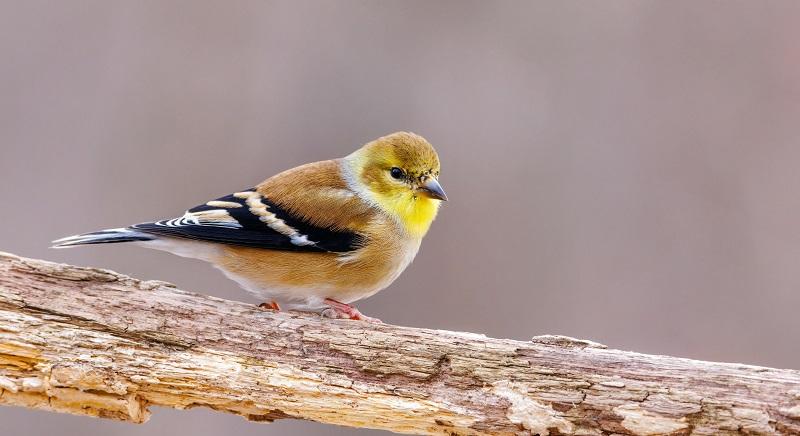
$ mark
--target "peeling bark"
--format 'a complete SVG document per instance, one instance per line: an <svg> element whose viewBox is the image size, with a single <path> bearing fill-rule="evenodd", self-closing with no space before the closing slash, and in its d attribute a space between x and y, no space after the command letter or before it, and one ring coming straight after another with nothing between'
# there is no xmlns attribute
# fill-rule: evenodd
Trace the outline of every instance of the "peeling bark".
<svg viewBox="0 0 800 436"><path fill-rule="evenodd" d="M178 408L207 407L264 422L287 418L419 434L500 435L536 434L545 435L662 435L800 434L800 372L743 365L707 362L606 349L600 344L558 336L540 336L528 342L487 338L483 335L369 324L355 321L323 319L311 314L265 311L252 305L181 291L164 282L136 280L110 271L64 265L0 254L0 404L93 416L140 423L147 421L150 405Z"/></svg>

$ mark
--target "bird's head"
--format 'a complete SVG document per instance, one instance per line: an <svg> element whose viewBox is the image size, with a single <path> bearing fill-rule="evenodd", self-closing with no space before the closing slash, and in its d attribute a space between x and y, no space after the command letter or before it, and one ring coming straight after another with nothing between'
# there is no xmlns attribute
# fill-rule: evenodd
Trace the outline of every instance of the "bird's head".
<svg viewBox="0 0 800 436"><path fill-rule="evenodd" d="M416 134L405 132L398 132L380 138L367 144L346 158L349 165L352 180L360 191L387 213L397 218L411 235L423 237L435 217L441 201L447 201L447 196L438 181L440 165L437 153L428 141Z"/></svg>

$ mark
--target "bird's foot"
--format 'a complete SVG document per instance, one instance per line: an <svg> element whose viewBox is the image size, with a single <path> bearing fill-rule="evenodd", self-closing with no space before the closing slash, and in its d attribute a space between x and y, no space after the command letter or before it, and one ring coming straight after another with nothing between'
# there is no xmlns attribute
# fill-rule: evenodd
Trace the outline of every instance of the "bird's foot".
<svg viewBox="0 0 800 436"><path fill-rule="evenodd" d="M344 303L328 298L323 301L330 307L323 312L324 315L334 318L343 318L366 321L373 323L383 323L380 319L371 317L364 315L356 308Z"/></svg>
<svg viewBox="0 0 800 436"><path fill-rule="evenodd" d="M261 308L265 309L269 309L277 311L280 311L281 309L278 303L273 300L273 301L261 303L258 307Z"/></svg>

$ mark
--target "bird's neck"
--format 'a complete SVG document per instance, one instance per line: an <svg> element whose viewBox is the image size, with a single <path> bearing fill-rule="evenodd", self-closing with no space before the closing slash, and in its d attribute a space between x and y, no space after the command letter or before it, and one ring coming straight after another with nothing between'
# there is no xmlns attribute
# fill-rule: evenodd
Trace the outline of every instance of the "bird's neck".
<svg viewBox="0 0 800 436"><path fill-rule="evenodd" d="M404 229L410 236L421 239L426 234L437 214L440 202L418 194L410 194L397 197L385 198L378 198L377 201L382 209L397 220L402 225Z"/></svg>
<svg viewBox="0 0 800 436"><path fill-rule="evenodd" d="M364 184L360 182L357 170L358 154L354 153L340 161L343 176L351 190L357 193L359 197L376 207L395 220L410 237L420 239L425 236L437 214L440 202L427 197L418 193L409 192L400 194L382 195L367 188Z"/></svg>

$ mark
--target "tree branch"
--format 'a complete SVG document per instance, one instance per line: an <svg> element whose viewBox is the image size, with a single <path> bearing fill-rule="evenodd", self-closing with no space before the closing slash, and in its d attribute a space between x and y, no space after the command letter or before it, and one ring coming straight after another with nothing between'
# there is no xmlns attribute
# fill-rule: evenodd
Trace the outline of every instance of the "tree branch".
<svg viewBox="0 0 800 436"><path fill-rule="evenodd" d="M486 338L482 335L369 324L355 321L323 319L315 315L261 310L252 305L181 291L166 283L136 280L110 271L76 267L0 254L0 404L103 417L140 423L147 421L149 405L179 408L208 407L259 421L292 418L418 434L580 434L584 435L727 434L800 434L800 372L743 365L706 362L605 349L599 344L556 336L537 337L528 342Z"/></svg>

